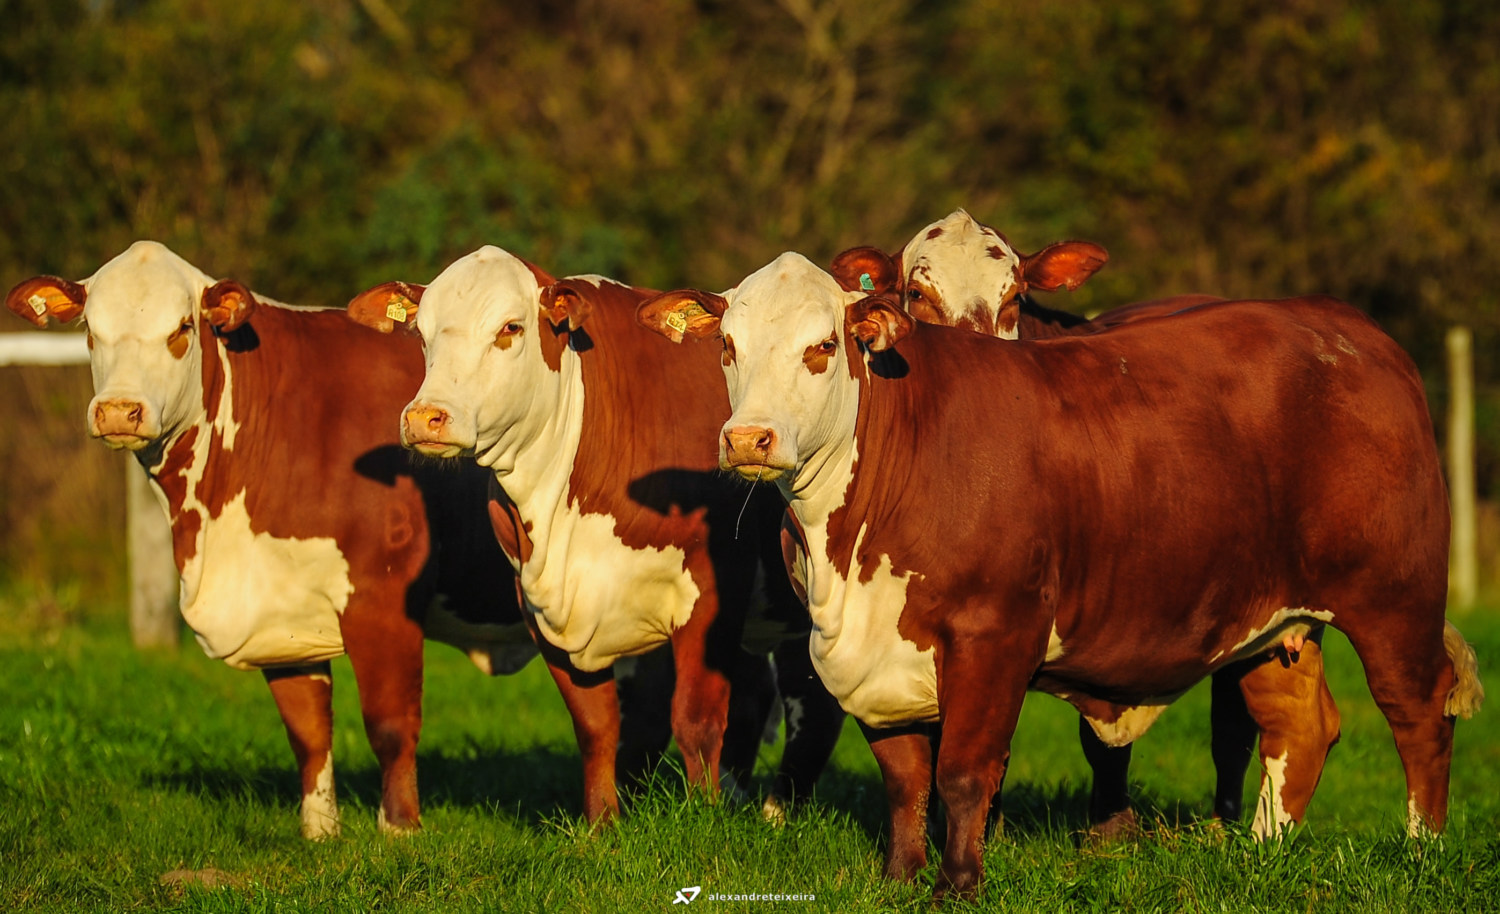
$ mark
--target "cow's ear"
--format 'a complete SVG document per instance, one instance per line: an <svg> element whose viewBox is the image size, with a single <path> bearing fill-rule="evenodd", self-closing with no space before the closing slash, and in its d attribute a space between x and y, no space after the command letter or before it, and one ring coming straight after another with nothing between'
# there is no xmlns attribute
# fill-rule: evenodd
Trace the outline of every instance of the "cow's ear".
<svg viewBox="0 0 1500 914"><path fill-rule="evenodd" d="M830 272L845 291L854 292L879 293L893 290L899 281L900 271L898 260L874 247L862 246L846 250L836 256L832 262Z"/></svg>
<svg viewBox="0 0 1500 914"><path fill-rule="evenodd" d="M592 312L592 303L586 294L582 284L577 280L566 279L549 284L540 290L540 306L544 316L556 327L561 327L565 322L569 331L576 330L584 324Z"/></svg>
<svg viewBox="0 0 1500 914"><path fill-rule="evenodd" d="M720 321L727 307L727 300L721 295L700 290L685 289L661 293L641 303L637 310L637 321L643 326L654 331L675 343L681 343L686 336L700 339L711 338L719 333Z"/></svg>
<svg viewBox="0 0 1500 914"><path fill-rule="evenodd" d="M894 293L883 293L854 301L846 308L846 324L850 333L870 351L878 352L890 349L911 333L915 325L915 320L901 308Z"/></svg>
<svg viewBox="0 0 1500 914"><path fill-rule="evenodd" d="M399 323L410 332L415 332L415 319L425 285L390 280L361 293L351 300L347 308L347 315L351 320L384 333L391 333Z"/></svg>
<svg viewBox="0 0 1500 914"><path fill-rule="evenodd" d="M1098 245L1084 241L1064 241L1051 244L1034 254L1022 257L1020 272L1022 280L1028 288L1052 291L1062 288L1072 291L1077 288L1105 264L1108 259L1107 251Z"/></svg>
<svg viewBox="0 0 1500 914"><path fill-rule="evenodd" d="M247 321L257 304L256 300L250 290L240 283L231 279L224 279L205 289L201 298L201 311L210 324L220 333L229 333L237 329Z"/></svg>
<svg viewBox="0 0 1500 914"><path fill-rule="evenodd" d="M11 289L6 298L6 304L10 311L41 328L45 328L53 318L65 323L78 318L83 312L87 294L85 288L81 284L49 275L42 275L23 281Z"/></svg>

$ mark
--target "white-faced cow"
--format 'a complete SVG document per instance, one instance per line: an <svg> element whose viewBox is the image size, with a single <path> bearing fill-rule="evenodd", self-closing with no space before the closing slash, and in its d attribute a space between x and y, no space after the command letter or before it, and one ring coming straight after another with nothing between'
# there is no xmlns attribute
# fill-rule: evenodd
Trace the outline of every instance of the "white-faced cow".
<svg viewBox="0 0 1500 914"><path fill-rule="evenodd" d="M720 473L714 439L729 410L714 352L678 360L671 346L635 324L635 307L651 293L599 277L554 278L506 252L489 245L451 264L427 286L395 282L375 287L350 302L349 317L390 332L399 324L418 332L426 353L426 377L414 399L398 414L404 444L432 457L474 455L503 491L490 503L494 530L518 574L526 614L573 719L584 763L584 812L592 822L618 813L614 762L619 724L612 667L616 661L670 643L677 673L670 718L690 783L716 791L732 683L749 659L740 642L753 603L757 618L785 619L805 633L809 624L783 569L779 533L784 507L777 496ZM836 726L806 733L797 772L815 780L837 737ZM799 702L836 708L804 661L799 684L784 665L781 685ZM780 780L766 812L785 802L787 783Z"/></svg>
<svg viewBox="0 0 1500 914"><path fill-rule="evenodd" d="M1076 289L1107 261L1105 249L1085 241L1056 242L1031 255L1020 255L1002 234L961 209L919 231L895 258L868 246L840 253L831 272L845 290L894 291L911 316L927 322L964 327L1005 339L1038 339L1085 334L1219 300L1199 294L1124 305L1092 321L1038 305L1029 294L1032 290ZM1320 624L1305 637L1295 632L1274 650L1215 671L1212 689L1212 754L1218 774L1214 813L1232 821L1240 817L1245 773L1259 736L1261 786L1251 831L1262 838L1302 820L1340 727L1338 711L1323 675ZM1118 744L1130 731L1080 717L1080 740L1094 775L1090 811L1095 830L1106 835L1129 829L1135 821L1129 802L1128 777L1131 743ZM1006 400L994 390L996 407L1003 412Z"/></svg>
<svg viewBox="0 0 1500 914"><path fill-rule="evenodd" d="M485 502L489 475L474 467L420 467L401 446L391 419L421 383L422 357L416 340L388 337L351 325L340 309L294 308L259 297L233 280L216 281L160 244L142 240L79 283L44 275L20 283L6 298L9 309L41 327L52 320L85 319L96 395L88 407L87 430L112 447L128 449L147 471L171 523L182 614L205 652L237 669L264 671L302 773L301 833L310 838L335 835L339 827L333 776L330 659L347 652L357 681L365 728L382 770L381 827L398 832L420 827L415 754L421 722L423 634L456 645L489 674L516 671L537 653L518 611L512 573L490 534Z"/></svg>
<svg viewBox="0 0 1500 914"><path fill-rule="evenodd" d="M978 888L986 813L1002 781L1024 693L1029 687L1064 697L1084 714L1139 735L1166 704L1211 672L1325 622L1347 633L1392 730L1406 775L1409 828L1440 830L1446 817L1454 715L1472 713L1482 696L1472 650L1444 619L1449 525L1445 493L1420 378L1410 359L1363 314L1327 297L1218 303L1088 336L1018 343L912 320L891 294L862 298L798 255L787 253L724 295L677 291L643 303L640 320L670 338L721 336L732 415L718 434L723 466L778 486L801 533L798 561L814 625L811 656L828 689L865 725L886 781L893 819L887 874L908 878L926 864L923 812L935 765L926 727L942 728L934 775L949 818L937 893L971 894ZM1005 398L1005 421L996 421L996 392Z"/></svg>

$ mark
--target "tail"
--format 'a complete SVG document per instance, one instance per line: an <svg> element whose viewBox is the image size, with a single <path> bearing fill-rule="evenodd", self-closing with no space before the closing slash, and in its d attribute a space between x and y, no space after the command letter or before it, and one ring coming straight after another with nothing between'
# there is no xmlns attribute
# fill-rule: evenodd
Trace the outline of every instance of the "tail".
<svg viewBox="0 0 1500 914"><path fill-rule="evenodd" d="M1455 684L1449 692L1444 707L1444 716L1469 718L1479 710L1485 696L1483 687L1479 679L1477 658L1474 649L1464 639L1460 632L1449 622L1445 621L1444 638L1444 647L1452 662L1456 678Z"/></svg>

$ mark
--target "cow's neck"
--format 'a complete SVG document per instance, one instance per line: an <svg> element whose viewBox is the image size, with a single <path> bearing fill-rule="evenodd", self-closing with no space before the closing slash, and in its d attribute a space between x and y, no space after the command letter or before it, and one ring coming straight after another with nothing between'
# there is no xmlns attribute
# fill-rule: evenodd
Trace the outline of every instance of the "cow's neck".
<svg viewBox="0 0 1500 914"><path fill-rule="evenodd" d="M565 350L558 373L550 372L531 398L526 421L512 425L493 446L478 456L478 463L490 468L503 491L513 504L536 548L544 551L556 520L567 511L570 481L582 432L585 393L579 354Z"/></svg>

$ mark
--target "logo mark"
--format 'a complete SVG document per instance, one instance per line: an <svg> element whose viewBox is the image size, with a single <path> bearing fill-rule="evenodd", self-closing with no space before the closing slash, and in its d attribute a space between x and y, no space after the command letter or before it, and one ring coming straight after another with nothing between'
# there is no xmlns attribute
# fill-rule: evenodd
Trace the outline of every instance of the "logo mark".
<svg viewBox="0 0 1500 914"><path fill-rule="evenodd" d="M694 886L690 887L685 887L677 891L674 900L671 904L690 904L701 892L701 886Z"/></svg>

